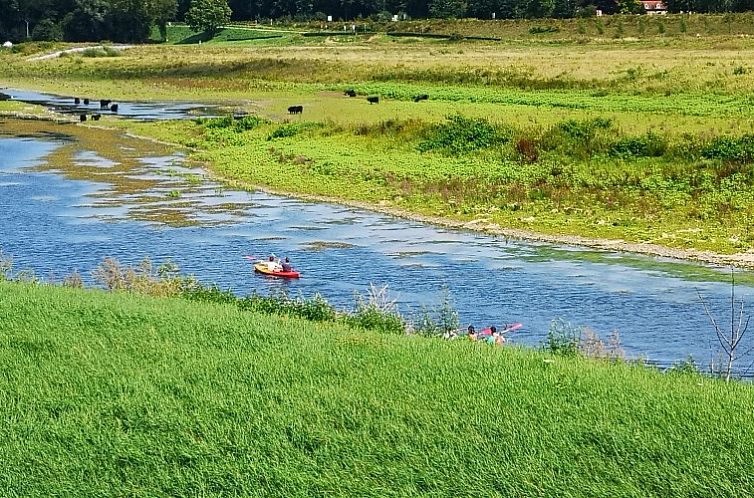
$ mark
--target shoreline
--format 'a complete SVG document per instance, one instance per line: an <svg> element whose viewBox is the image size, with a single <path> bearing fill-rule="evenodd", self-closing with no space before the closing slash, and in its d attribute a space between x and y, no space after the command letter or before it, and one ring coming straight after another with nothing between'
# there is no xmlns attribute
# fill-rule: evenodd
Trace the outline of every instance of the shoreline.
<svg viewBox="0 0 754 498"><path fill-rule="evenodd" d="M403 219L425 223L441 227L500 236L516 240L582 247L599 250L621 252L695 262L719 266L731 266L741 269L754 270L754 250L743 253L725 254L702 250L673 248L652 243L630 242L620 239L605 239L574 235L547 234L523 229L508 228L501 225L483 220L462 221L444 217L418 214L404 209L384 205L320 195L277 190L266 186L253 184L219 174L210 163L200 162L210 178L229 186L247 191L252 190L309 201L331 203L370 211ZM127 129L97 125L96 128L107 129L123 132L130 137L184 150L197 151L179 144L159 140L152 137L131 133ZM0 117L23 119L43 120L76 124L76 122L49 115L21 115L15 112L0 112Z"/></svg>

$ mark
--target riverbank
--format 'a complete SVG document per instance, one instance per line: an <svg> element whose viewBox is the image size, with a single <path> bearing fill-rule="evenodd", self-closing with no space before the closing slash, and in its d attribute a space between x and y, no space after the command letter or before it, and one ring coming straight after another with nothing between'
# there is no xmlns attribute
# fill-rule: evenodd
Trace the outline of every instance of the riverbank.
<svg viewBox="0 0 754 498"><path fill-rule="evenodd" d="M270 496L308 496L325 492L338 496L404 496L408 494L551 495L569 491L578 495L669 496L713 489L732 496L751 486L754 429L745 407L754 402L751 386L680 374L664 375L647 368L468 343L379 334L346 327L239 311L236 307L14 283L0 283L0 302L3 310L1 355L5 357L3 425L8 433L0 445L8 458L0 477L1 487L21 495L56 493L63 489L74 494L122 494L137 489L149 495L238 494L263 493Z"/></svg>
<svg viewBox="0 0 754 498"><path fill-rule="evenodd" d="M326 40L299 39L292 34L284 40L259 40L252 46L220 42L206 46L135 47L117 57L95 61L82 57L34 62L8 57L9 69L1 83L45 89L51 85L36 74L52 76L59 91L81 95L160 100L168 97L223 105L228 113L256 115L234 124L184 122L154 125L105 119L100 123L193 149L192 158L209 166L222 179L281 193L340 202L461 228L487 231L505 236L751 267L754 256L754 203L752 171L754 120L747 103L754 79L744 60L754 47L747 38L680 39L658 45L655 41L592 40L587 46L531 42L525 45L407 39L330 37ZM286 108L302 105L302 115L289 115ZM380 96L379 105L369 105L365 96ZM344 89L353 89L357 98L345 97Z"/></svg>

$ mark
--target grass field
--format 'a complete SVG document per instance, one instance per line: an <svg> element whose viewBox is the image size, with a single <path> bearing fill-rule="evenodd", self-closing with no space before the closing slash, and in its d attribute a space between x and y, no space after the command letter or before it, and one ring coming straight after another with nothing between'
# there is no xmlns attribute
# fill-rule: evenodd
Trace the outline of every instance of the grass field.
<svg viewBox="0 0 754 498"><path fill-rule="evenodd" d="M324 26L240 27L224 30L214 41L200 45L154 45L135 48L107 60L76 56L31 63L18 54L0 55L5 66L0 85L38 88L70 94L121 99L181 99L216 103L259 116L264 121L220 130L205 123L137 124L105 120L109 124L195 148L194 157L225 178L293 193L312 194L388 206L409 212L557 234L579 235L732 253L753 249L754 110L754 42L749 36L751 14L727 16L671 16L661 19L625 16L589 20L513 22L463 21L401 24L403 31L498 36L501 42L444 40L387 36L384 25L380 34L309 37L285 30L340 29L339 24ZM458 114L495 130L496 138L461 150L425 146ZM582 24L624 29L625 36L614 37L581 29ZM195 36L178 25L168 33L172 44ZM292 105L304 105L304 114L292 117L285 111ZM381 97L379 105L368 105L366 95ZM454 140L468 141L459 126ZM663 22L664 34L647 29ZM352 99L342 94L349 87L358 94ZM413 98L424 93L429 98L415 103Z"/></svg>
<svg viewBox="0 0 754 498"><path fill-rule="evenodd" d="M746 496L753 486L754 428L750 415L754 395L749 384L721 382L689 374L661 374L641 367L460 342L377 334L339 326L242 312L235 307L13 283L0 283L0 351L4 373L0 380L0 452L0 486L6 496L84 495L89 496L417 496Z"/></svg>

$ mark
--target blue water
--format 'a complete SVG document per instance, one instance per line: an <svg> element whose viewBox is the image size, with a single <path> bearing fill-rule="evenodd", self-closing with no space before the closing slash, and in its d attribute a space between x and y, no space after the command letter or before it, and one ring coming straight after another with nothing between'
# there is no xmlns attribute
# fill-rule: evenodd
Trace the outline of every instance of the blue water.
<svg viewBox="0 0 754 498"><path fill-rule="evenodd" d="M59 279L76 268L88 279L92 269L108 255L133 265L146 256L157 262L169 259L204 282L215 282L242 294L283 289L308 296L319 293L340 308L352 308L354 292L365 292L370 284L387 285L404 313L418 316L423 306L437 306L446 287L465 325L472 322L476 327L520 321L526 326L511 336L513 343L536 345L542 341L552 319L560 318L595 329L602 337L617 329L627 354L665 364L692 356L704 366L718 349L697 294L698 289L721 314L727 310L730 287L718 273L696 264L639 256L508 240L494 236L446 229L338 205L309 202L258 192L253 193L225 190L207 180L197 186L183 185L181 199L153 201L150 206L133 194L119 194L109 184L66 179L62 173L32 169L60 144L53 139L0 137L0 250L13 257L15 269L33 269L40 278ZM271 253L290 256L303 278L291 282L254 275L245 255L263 257ZM181 156L143 158L140 174L158 182L147 195L176 189L177 179L164 174L169 165L196 172L181 165ZM143 212L163 209L183 212L192 225L176 226L148 218ZM75 156L77 162L112 167L92 150ZM736 293L750 303L754 302L754 288L739 285ZM223 203L233 203L233 209L224 209Z"/></svg>

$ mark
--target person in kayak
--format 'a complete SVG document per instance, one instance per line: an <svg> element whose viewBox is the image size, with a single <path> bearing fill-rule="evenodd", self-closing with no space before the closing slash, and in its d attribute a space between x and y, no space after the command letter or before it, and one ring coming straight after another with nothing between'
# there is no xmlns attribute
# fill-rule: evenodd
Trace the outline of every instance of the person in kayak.
<svg viewBox="0 0 754 498"><path fill-rule="evenodd" d="M284 261L282 263L282 271L286 272L290 272L294 269L293 268L288 257L285 257Z"/></svg>
<svg viewBox="0 0 754 498"><path fill-rule="evenodd" d="M266 263L269 270L274 272L277 271L281 271L281 266L279 262L275 259L274 255L270 255L267 262Z"/></svg>

